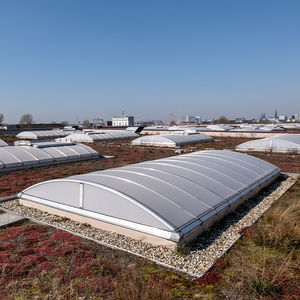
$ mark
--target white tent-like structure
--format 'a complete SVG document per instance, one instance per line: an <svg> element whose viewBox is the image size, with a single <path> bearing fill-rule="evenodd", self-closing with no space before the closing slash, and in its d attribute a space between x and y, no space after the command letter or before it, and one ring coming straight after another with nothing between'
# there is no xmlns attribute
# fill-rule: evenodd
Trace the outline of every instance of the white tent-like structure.
<svg viewBox="0 0 300 300"><path fill-rule="evenodd" d="M0 147L4 147L9 145L6 143L6 142L1 139L0 140Z"/></svg>
<svg viewBox="0 0 300 300"><path fill-rule="evenodd" d="M83 144L69 143L43 142L38 142L32 143L28 141L19 141L17 146L12 146L0 147L0 173L5 173L24 169L41 167L70 162L73 162L98 158L100 157L98 152Z"/></svg>
<svg viewBox="0 0 300 300"><path fill-rule="evenodd" d="M21 132L15 136L19 139L40 140L38 139L52 139L62 137L64 137L71 133L70 132L59 130L42 130L38 131L25 131Z"/></svg>
<svg viewBox="0 0 300 300"><path fill-rule="evenodd" d="M224 150L208 150L135 164L123 167L39 183L24 190L18 195L22 204L40 209L64 216L105 229L128 235L132 237L153 243L171 246L181 242L189 242L250 197L276 179L280 172L279 168L262 160L245 154Z"/></svg>
<svg viewBox="0 0 300 300"><path fill-rule="evenodd" d="M170 134L168 135L147 135L140 137L136 139L131 142L132 145L147 146L168 147L172 147L181 146L189 144L195 144L199 143L210 142L214 140L212 137L202 134Z"/></svg>
<svg viewBox="0 0 300 300"><path fill-rule="evenodd" d="M241 151L256 151L265 152L294 153L300 153L300 134L281 134L283 135L274 136L267 138L249 141L236 146L236 150Z"/></svg>
<svg viewBox="0 0 300 300"><path fill-rule="evenodd" d="M114 130L116 131L98 132L76 133L69 135L64 138L56 139L56 141L80 142L88 143L99 142L109 141L116 140L122 140L134 138L140 136L134 132L125 130Z"/></svg>

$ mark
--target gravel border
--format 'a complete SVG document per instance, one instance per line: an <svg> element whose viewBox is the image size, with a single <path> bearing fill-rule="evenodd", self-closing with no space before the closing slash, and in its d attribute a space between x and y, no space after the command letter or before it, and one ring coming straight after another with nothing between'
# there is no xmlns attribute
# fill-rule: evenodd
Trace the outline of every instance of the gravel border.
<svg viewBox="0 0 300 300"><path fill-rule="evenodd" d="M194 277L200 277L212 267L216 259L220 257L229 250L240 237L242 229L250 226L258 220L262 215L272 204L276 200L282 196L296 181L298 177L292 176L286 176L282 175L281 178L274 182L269 188L262 191L254 198L246 202L233 213L229 215L219 223L214 226L210 231L200 236L193 244L189 245L189 253L185 255L181 255L175 251L161 246L157 246L132 239L123 235L98 229L61 217L20 205L16 199L3 202L0 205L4 210L9 210L32 219L76 234L85 237L99 243L116 249L120 249L146 258L164 266L168 267L187 274Z"/></svg>

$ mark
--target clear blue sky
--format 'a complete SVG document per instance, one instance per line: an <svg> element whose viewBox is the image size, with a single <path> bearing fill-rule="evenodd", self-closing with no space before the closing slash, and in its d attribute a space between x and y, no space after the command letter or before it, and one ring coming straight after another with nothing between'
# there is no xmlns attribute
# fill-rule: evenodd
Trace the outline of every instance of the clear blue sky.
<svg viewBox="0 0 300 300"><path fill-rule="evenodd" d="M0 112L4 113L6 122L18 122L22 113L31 113L37 122L43 122L67 120L72 121L101 117L107 119L124 111L141 119L159 119L168 120L171 113L181 115L189 114L200 115L204 118L212 118L224 115L230 118L240 116L255 117L264 112L272 116L276 107L280 115L300 112L300 1L250 0L165 1L95 0L0 0Z"/></svg>

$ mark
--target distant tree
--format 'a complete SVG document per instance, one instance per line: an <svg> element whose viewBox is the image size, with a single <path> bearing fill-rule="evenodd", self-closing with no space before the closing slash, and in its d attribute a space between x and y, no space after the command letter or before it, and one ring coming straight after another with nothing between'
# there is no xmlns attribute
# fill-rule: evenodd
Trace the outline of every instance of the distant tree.
<svg viewBox="0 0 300 300"><path fill-rule="evenodd" d="M222 116L218 119L216 119L212 122L215 124L224 124L229 123L229 120L224 116Z"/></svg>
<svg viewBox="0 0 300 300"><path fill-rule="evenodd" d="M1 125L4 119L4 117L3 113L0 113L0 123Z"/></svg>
<svg viewBox="0 0 300 300"><path fill-rule="evenodd" d="M172 126L176 125L176 121L174 120L172 120L169 125Z"/></svg>
<svg viewBox="0 0 300 300"><path fill-rule="evenodd" d="M82 123L83 127L89 127L90 125L90 124L89 120L84 120Z"/></svg>
<svg viewBox="0 0 300 300"><path fill-rule="evenodd" d="M57 124L57 122L56 121L52 121L51 124Z"/></svg>
<svg viewBox="0 0 300 300"><path fill-rule="evenodd" d="M65 126L69 125L69 122L67 121L61 121L61 123L64 127Z"/></svg>
<svg viewBox="0 0 300 300"><path fill-rule="evenodd" d="M34 120L33 122L33 118L31 114L23 114L20 119L19 124L23 126L21 127L27 127L29 125L33 124Z"/></svg>

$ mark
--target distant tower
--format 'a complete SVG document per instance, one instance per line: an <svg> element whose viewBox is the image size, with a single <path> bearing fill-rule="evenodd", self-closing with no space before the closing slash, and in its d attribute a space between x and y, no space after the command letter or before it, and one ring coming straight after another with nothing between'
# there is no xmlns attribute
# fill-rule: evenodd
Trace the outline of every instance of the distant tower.
<svg viewBox="0 0 300 300"><path fill-rule="evenodd" d="M260 120L265 120L266 119L265 114L266 113L262 113L260 117Z"/></svg>
<svg viewBox="0 0 300 300"><path fill-rule="evenodd" d="M275 119L278 119L277 109L275 109Z"/></svg>

